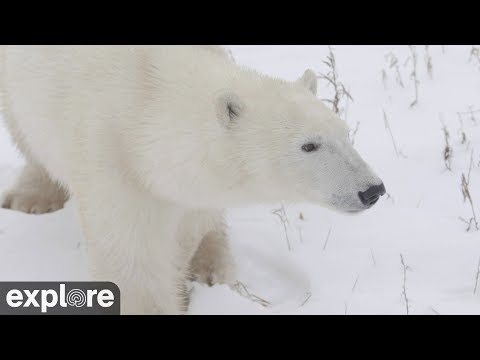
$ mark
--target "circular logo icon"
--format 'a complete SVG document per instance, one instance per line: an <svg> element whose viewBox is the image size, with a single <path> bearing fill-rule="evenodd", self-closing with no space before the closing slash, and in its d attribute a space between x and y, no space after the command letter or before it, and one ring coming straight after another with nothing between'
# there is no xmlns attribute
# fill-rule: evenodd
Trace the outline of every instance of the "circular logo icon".
<svg viewBox="0 0 480 360"><path fill-rule="evenodd" d="M74 307L81 307L85 305L86 301L86 296L84 292L82 290L78 289L73 289L68 292L66 300L67 304Z"/></svg>

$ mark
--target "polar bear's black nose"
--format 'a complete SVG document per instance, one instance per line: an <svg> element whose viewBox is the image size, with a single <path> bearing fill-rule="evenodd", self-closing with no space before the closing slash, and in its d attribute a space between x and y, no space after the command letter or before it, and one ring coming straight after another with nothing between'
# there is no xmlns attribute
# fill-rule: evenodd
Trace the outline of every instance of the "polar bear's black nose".
<svg viewBox="0 0 480 360"><path fill-rule="evenodd" d="M358 194L361 201L364 205L369 207L374 205L378 200L378 199L386 193L386 189L383 183L381 184L372 186L365 191L363 192L359 192Z"/></svg>

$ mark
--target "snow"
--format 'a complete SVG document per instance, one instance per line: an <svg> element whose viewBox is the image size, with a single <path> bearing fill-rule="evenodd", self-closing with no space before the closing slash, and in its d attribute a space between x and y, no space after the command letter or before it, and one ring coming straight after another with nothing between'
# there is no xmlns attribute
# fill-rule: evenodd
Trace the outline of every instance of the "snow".
<svg viewBox="0 0 480 360"><path fill-rule="evenodd" d="M467 226L458 217L469 219L472 215L468 202L464 203L460 185L462 172L468 174L471 152L474 160L470 178L470 190L476 213L480 215L480 112L476 123L464 114L463 127L468 141L461 144L460 130L461 126L457 113L480 108L480 62L469 58L471 46L447 46L442 50L442 46L429 46L433 64L433 79L429 79L425 59L425 46L417 46L418 57L419 101L417 106L409 108L414 96L409 48L405 46L334 46L339 76L353 97L344 116L352 129L360 122L354 145L383 180L391 197L383 197L373 209L356 216L341 215L309 204L285 204L288 225L289 251L282 223L272 211L282 205L230 210L228 216L233 253L237 264L237 276L250 295L232 290L226 286L208 287L194 283L189 314L406 314L404 286L411 314L480 314L480 287L474 295L476 277L480 256L480 231L466 231ZM88 280L83 239L69 202L64 210L49 215L35 216L0 209L0 281L73 281ZM298 78L306 68L326 73L325 59L328 53L327 46L229 46L238 62L268 74L291 80ZM8 188L24 162L11 145L6 130L0 126L0 192ZM442 120L448 129L453 150L452 171L446 170L443 158L444 140ZM390 67L385 55L391 52L396 55L405 89L395 81L395 69ZM384 110L398 148L403 155L397 156L384 122ZM319 98L332 98L332 88L321 82L319 88ZM253 294L269 303L266 307L253 300ZM408 267L405 280L400 255ZM382 78L382 69L387 75L385 87Z"/></svg>

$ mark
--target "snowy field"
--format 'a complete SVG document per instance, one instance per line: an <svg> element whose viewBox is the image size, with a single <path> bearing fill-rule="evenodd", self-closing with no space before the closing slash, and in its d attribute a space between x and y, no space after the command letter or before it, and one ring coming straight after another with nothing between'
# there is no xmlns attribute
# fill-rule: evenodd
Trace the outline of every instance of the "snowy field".
<svg viewBox="0 0 480 360"><path fill-rule="evenodd" d="M286 233L279 213L271 213L283 205L230 210L228 220L233 250L237 265L238 279L243 285L236 292L225 286L206 287L195 283L193 287L189 314L408 314L476 314L480 314L480 231L476 230L474 221L467 223L473 216L472 207L462 194L462 172L468 184L469 193L480 224L480 110L480 84L480 54L471 46L447 46L424 46L333 46L339 79L353 98L353 102L344 98L340 101L341 115L351 127L355 147L383 180L388 192L374 208L356 216L342 215L307 204L285 204ZM64 209L53 214L34 216L0 209L0 281L71 281L88 280L83 239L69 202ZM307 67L326 74L329 70L325 63L329 50L327 46L230 46L237 62L271 75L291 80L298 78ZM12 183L23 162L11 144L4 128L0 124L0 193ZM319 80L319 98L332 99L335 93L325 80ZM415 65L412 50L417 54L416 71L418 102L410 107L415 98L415 79L412 75ZM450 156L445 160L445 127L449 134Z"/></svg>

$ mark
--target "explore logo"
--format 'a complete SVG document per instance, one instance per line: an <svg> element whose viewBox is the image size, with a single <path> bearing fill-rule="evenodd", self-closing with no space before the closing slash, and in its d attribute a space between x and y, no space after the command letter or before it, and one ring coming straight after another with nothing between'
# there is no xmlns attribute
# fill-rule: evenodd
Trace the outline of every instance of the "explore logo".
<svg viewBox="0 0 480 360"><path fill-rule="evenodd" d="M118 287L113 283L107 282L0 282L0 315L120 315L120 292Z"/></svg>

